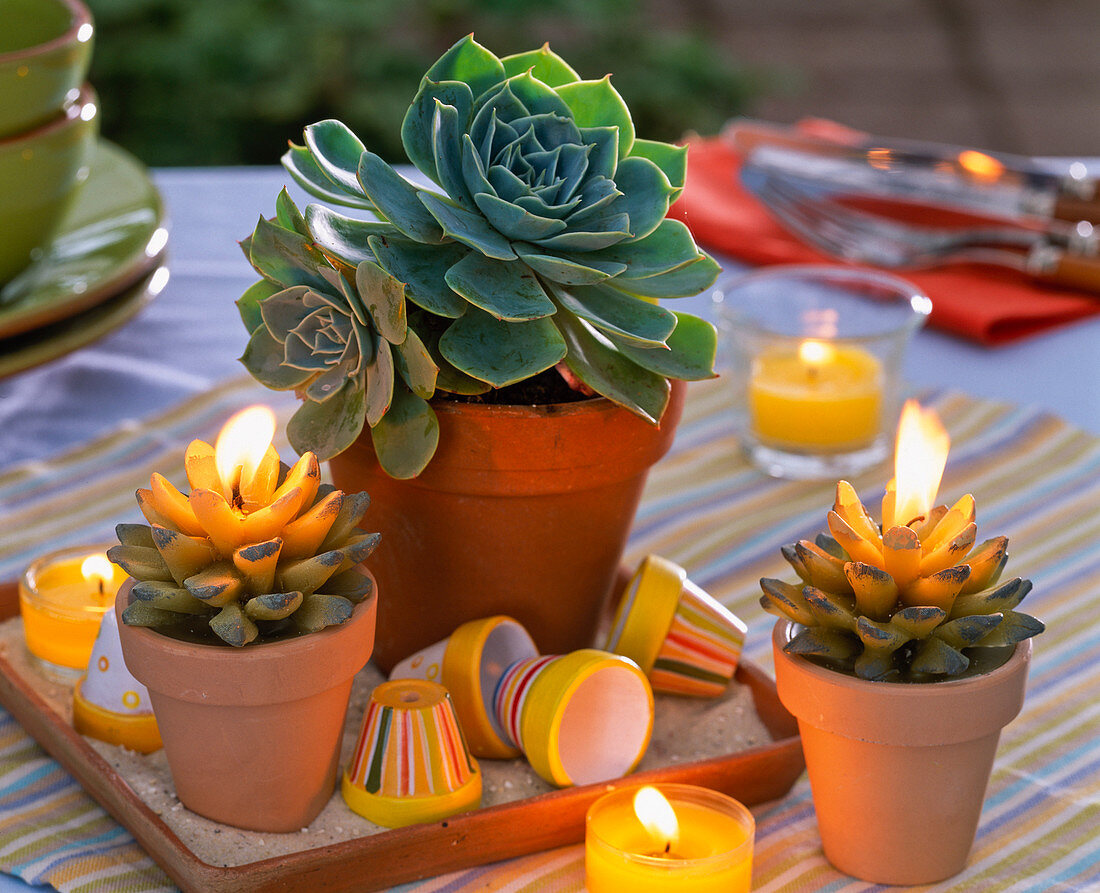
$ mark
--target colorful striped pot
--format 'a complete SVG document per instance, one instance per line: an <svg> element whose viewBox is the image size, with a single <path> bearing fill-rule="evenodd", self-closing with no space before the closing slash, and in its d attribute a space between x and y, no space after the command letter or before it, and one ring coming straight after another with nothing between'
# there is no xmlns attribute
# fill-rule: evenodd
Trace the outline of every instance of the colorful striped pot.
<svg viewBox="0 0 1100 893"><path fill-rule="evenodd" d="M386 682L376 687L367 706L353 758L343 774L341 792L349 808L378 825L390 828L437 820L478 807L481 799L482 779L477 762L470 755L447 690L435 681L405 679Z"/></svg>
<svg viewBox="0 0 1100 893"><path fill-rule="evenodd" d="M390 674L390 679L416 678L438 681L450 692L460 724L471 752L478 757L501 759L515 758L520 753L503 735L496 722L493 706L493 696L499 681L508 667L519 660L538 656L538 650L527 629L510 617L498 615L462 624L452 635L398 663Z"/></svg>
<svg viewBox="0 0 1100 893"><path fill-rule="evenodd" d="M636 663L624 657L593 649L583 649L566 655L537 657L521 660L509 667L497 687L494 700L497 722L508 739L524 753L537 775L556 786L581 785L615 779L632 772L646 751L653 726L653 699L649 682Z"/></svg>
<svg viewBox="0 0 1100 893"><path fill-rule="evenodd" d="M605 646L607 651L627 656L636 662L648 676L654 691L702 697L717 697L724 693L736 669L748 629L741 620L690 580L682 567L657 555L650 555L642 563L625 590Z"/></svg>

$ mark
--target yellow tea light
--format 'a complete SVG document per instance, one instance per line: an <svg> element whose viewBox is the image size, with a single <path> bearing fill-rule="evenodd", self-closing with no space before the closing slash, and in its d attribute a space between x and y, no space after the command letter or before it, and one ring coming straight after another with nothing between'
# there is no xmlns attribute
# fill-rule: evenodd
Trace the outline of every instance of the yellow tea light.
<svg viewBox="0 0 1100 893"><path fill-rule="evenodd" d="M748 893L751 887L755 823L749 810L736 800L709 789L689 785L667 784L656 787L622 788L605 795L590 807L586 820L585 868L588 893L669 893Z"/></svg>
<svg viewBox="0 0 1100 893"><path fill-rule="evenodd" d="M115 595L128 575L106 558L107 545L70 547L44 556L29 566L19 582L20 605L27 647L34 656L57 667L81 671L86 668L104 613L113 606Z"/></svg>
<svg viewBox="0 0 1100 893"><path fill-rule="evenodd" d="M817 340L805 340L795 348L771 348L754 359L749 384L749 410L752 430L761 442L778 448L825 450L847 450L869 445L880 432L883 389L883 371L880 361L864 349L854 346L839 345Z"/></svg>

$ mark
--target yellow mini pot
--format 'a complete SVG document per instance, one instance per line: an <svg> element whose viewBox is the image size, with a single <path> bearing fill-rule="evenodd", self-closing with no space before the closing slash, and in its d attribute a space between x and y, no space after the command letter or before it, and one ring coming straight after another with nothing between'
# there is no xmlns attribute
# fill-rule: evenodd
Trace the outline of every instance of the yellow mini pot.
<svg viewBox="0 0 1100 893"><path fill-rule="evenodd" d="M533 639L523 626L509 616L497 615L461 624L451 636L420 651L398 663L391 672L390 679L424 679L440 682L450 693L461 726L472 754L478 757L508 759L519 755L519 750L505 739L497 725L493 709L493 697L498 684L508 667L519 660L537 656L538 652Z"/></svg>
<svg viewBox="0 0 1100 893"><path fill-rule="evenodd" d="M384 827L398 827L437 820L478 807L482 795L482 777L477 763L468 751L446 688L432 681L403 679L383 683L375 688L368 703L353 758L342 777L341 792L349 808L373 822Z"/></svg>
<svg viewBox="0 0 1100 893"><path fill-rule="evenodd" d="M509 739L524 753L532 767L541 778L557 786L581 785L619 778L635 769L647 749L653 726L653 696L648 680L636 663L627 658L594 649L584 649L564 655L531 658L513 663L498 685L494 704L498 724Z"/></svg>

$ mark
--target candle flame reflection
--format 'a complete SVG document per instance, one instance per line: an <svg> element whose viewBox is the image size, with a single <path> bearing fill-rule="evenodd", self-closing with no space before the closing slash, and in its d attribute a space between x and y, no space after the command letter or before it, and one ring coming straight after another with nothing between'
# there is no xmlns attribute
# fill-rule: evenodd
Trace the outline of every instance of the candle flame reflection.
<svg viewBox="0 0 1100 893"><path fill-rule="evenodd" d="M228 493L249 483L272 441L276 427L276 417L272 410L266 406L255 405L242 410L229 419L220 432L215 445L215 464L224 490Z"/></svg>
<svg viewBox="0 0 1100 893"><path fill-rule="evenodd" d="M657 789L649 785L639 789L634 798L634 810L639 820L653 839L658 854L668 853L679 840L679 824L671 804Z"/></svg>
<svg viewBox="0 0 1100 893"><path fill-rule="evenodd" d="M959 165L969 174L979 181L986 182L994 182L1000 177L1004 170L1004 166L1000 161L993 157L977 150L965 150L958 155Z"/></svg>
<svg viewBox="0 0 1100 893"><path fill-rule="evenodd" d="M895 482L896 496L893 518L895 523L904 524L915 518L925 515L934 505L949 451L950 438L934 411L922 409L916 400L907 400L903 408L898 428L895 458Z"/></svg>

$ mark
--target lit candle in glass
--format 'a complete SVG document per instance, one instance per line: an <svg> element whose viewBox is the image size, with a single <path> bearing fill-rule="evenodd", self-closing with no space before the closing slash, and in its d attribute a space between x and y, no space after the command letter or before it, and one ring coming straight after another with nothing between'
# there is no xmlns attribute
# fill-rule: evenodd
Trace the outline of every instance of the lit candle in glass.
<svg viewBox="0 0 1100 893"><path fill-rule="evenodd" d="M881 363L867 351L855 346L840 346L824 340L807 339L795 347L777 347L764 352L754 359L749 386L749 404L752 429L761 442L780 447L831 450L852 449L870 444L881 430L883 378Z"/></svg>
<svg viewBox="0 0 1100 893"><path fill-rule="evenodd" d="M626 788L613 791L591 805L586 818L586 883L589 893L662 893L673 890L688 893L747 893L751 887L755 823L749 810L737 801L713 790L687 785L669 784L658 787Z"/></svg>
<svg viewBox="0 0 1100 893"><path fill-rule="evenodd" d="M44 556L29 566L19 582L20 605L27 647L33 655L56 669L82 671L86 668L104 613L112 607L117 591L127 576L123 570L110 562L106 555L107 545L70 547Z"/></svg>

